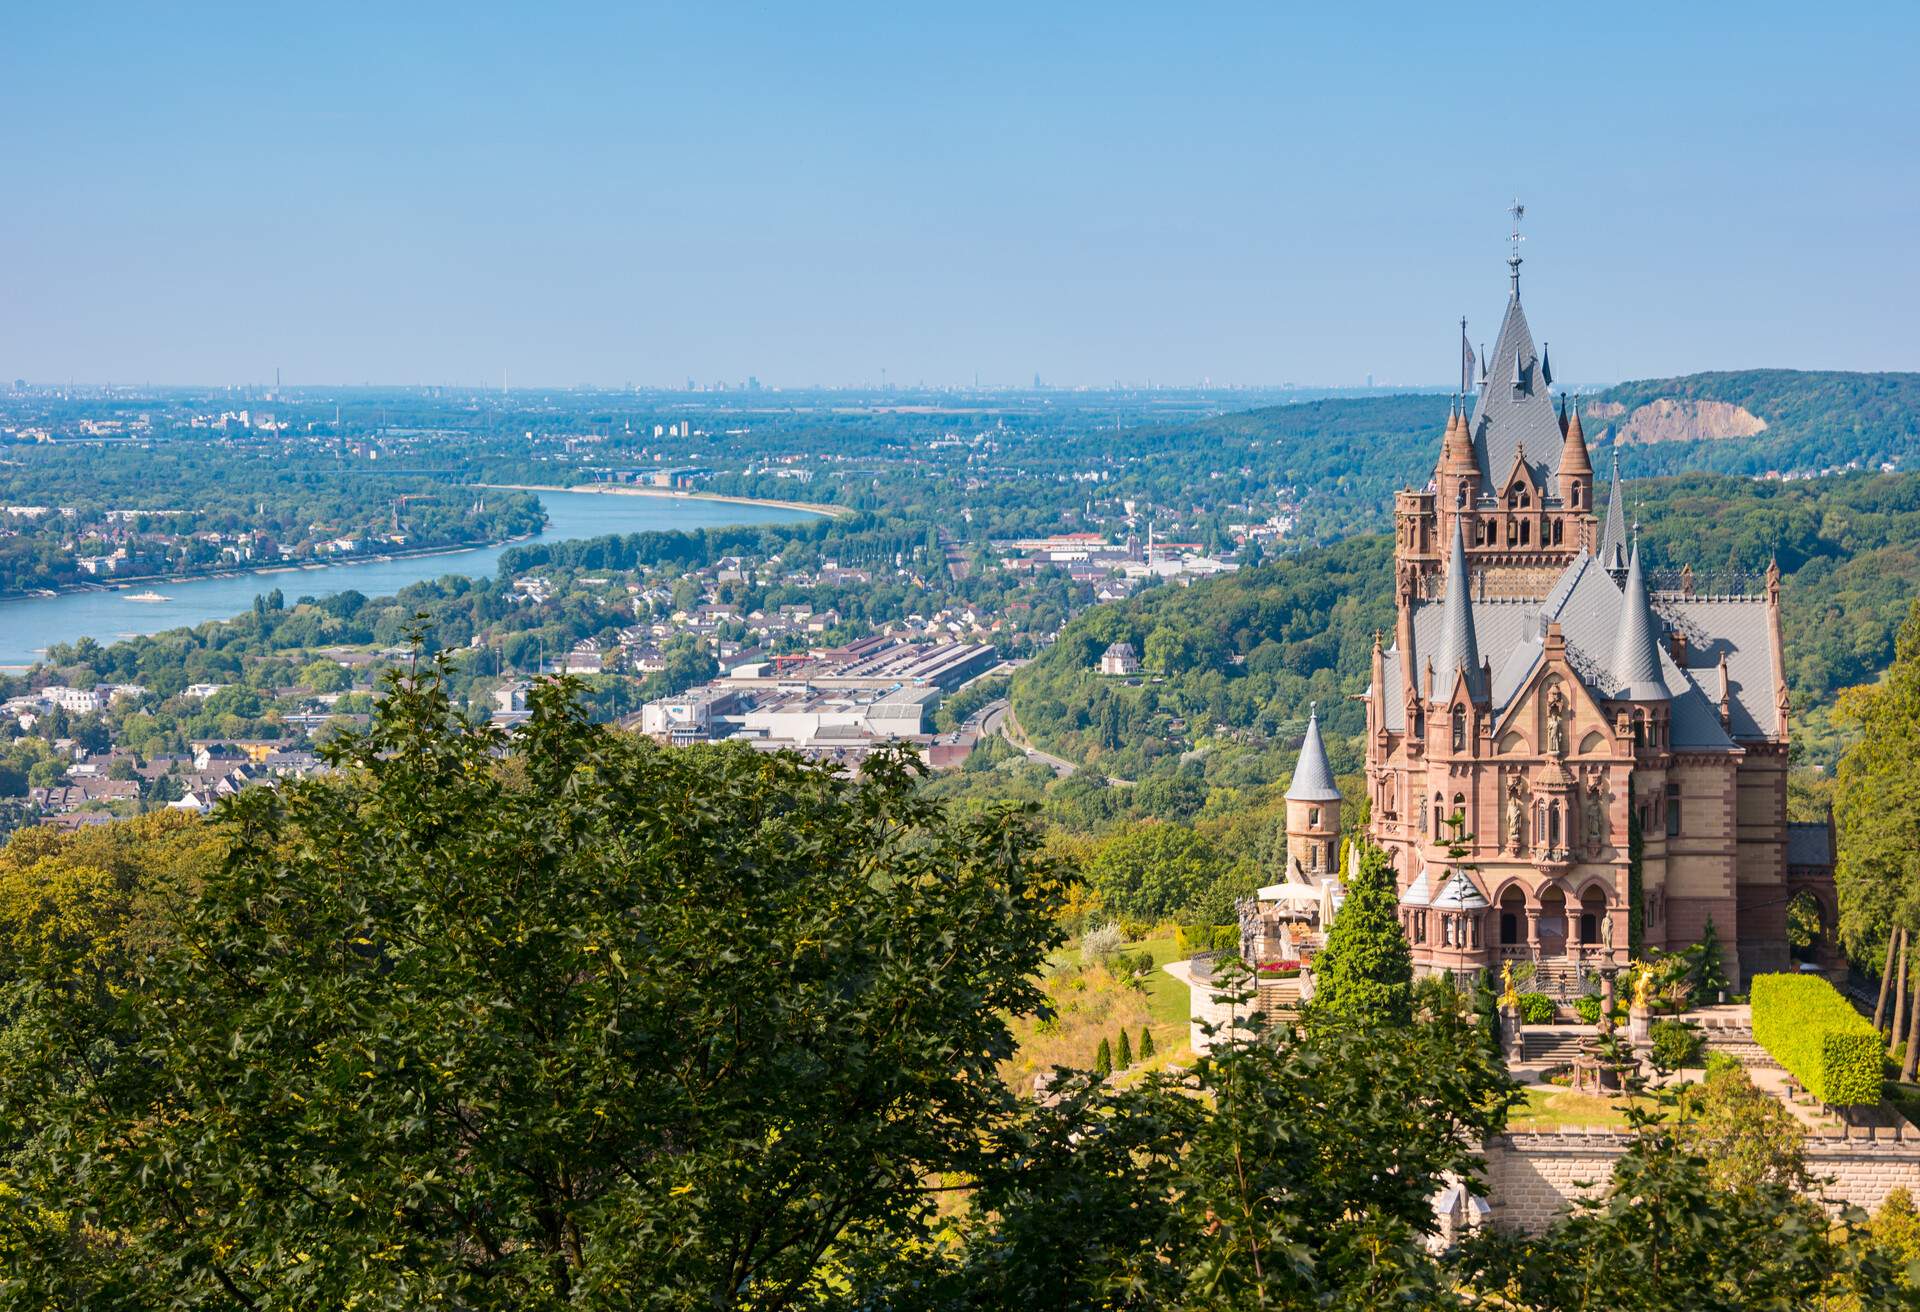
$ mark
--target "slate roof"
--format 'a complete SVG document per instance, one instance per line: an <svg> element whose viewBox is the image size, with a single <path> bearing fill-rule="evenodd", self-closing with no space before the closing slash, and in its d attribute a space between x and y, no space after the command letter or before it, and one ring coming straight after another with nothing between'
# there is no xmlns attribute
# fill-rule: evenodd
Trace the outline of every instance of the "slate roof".
<svg viewBox="0 0 1920 1312"><path fill-rule="evenodd" d="M1648 599L1654 617L1688 636L1688 667L1682 670L1650 623L1648 658L1655 686L1671 700L1673 740L1676 749L1727 749L1739 739L1772 739L1776 688L1771 656L1770 618L1764 597L1699 598L1657 593ZM1623 592L1595 558L1583 552L1569 565L1545 600L1476 600L1466 606L1477 649L1491 660L1494 674L1489 699L1497 713L1509 705L1543 658L1548 623L1559 622L1570 665L1585 686L1604 700L1628 691L1618 680L1615 660L1626 602ZM1427 653L1441 649L1447 602L1416 603L1412 617L1415 666L1423 679ZM1398 643L1384 662L1384 718L1389 731L1406 731ZM1730 728L1723 728L1718 713L1720 654L1728 657Z"/></svg>
<svg viewBox="0 0 1920 1312"><path fill-rule="evenodd" d="M1482 910L1489 907L1490 903L1478 887L1464 871L1457 871L1432 901L1432 907L1443 910Z"/></svg>
<svg viewBox="0 0 1920 1312"><path fill-rule="evenodd" d="M1628 546L1624 518L1624 497L1617 448L1612 457L1612 482L1598 556L1608 569L1623 572L1628 568L1627 554Z"/></svg>
<svg viewBox="0 0 1920 1312"><path fill-rule="evenodd" d="M1341 796L1334 782L1317 722L1317 710L1311 714L1299 756L1285 798L1290 801L1338 801Z"/></svg>
<svg viewBox="0 0 1920 1312"><path fill-rule="evenodd" d="M1831 868L1833 861L1830 829L1825 821L1813 822L1789 822L1787 830L1786 864L1790 867L1816 867Z"/></svg>
<svg viewBox="0 0 1920 1312"><path fill-rule="evenodd" d="M1564 440L1549 393L1549 387L1516 289L1511 295L1494 351L1486 366L1470 429L1483 492L1498 497L1514 467L1517 453L1524 447L1526 461L1536 483L1549 494L1556 494L1555 478Z"/></svg>

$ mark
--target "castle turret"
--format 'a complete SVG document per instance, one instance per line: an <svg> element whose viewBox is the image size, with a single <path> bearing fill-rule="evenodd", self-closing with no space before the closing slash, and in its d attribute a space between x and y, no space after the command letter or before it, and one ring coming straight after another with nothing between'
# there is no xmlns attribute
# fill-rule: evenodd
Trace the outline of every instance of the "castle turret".
<svg viewBox="0 0 1920 1312"><path fill-rule="evenodd" d="M1577 405L1568 416L1558 473L1559 491L1563 506L1570 511L1586 511L1590 505L1593 470Z"/></svg>
<svg viewBox="0 0 1920 1312"><path fill-rule="evenodd" d="M1340 830L1341 796L1336 787L1318 725L1316 705L1310 716L1295 769L1285 796L1289 877L1315 882L1319 876L1337 875L1337 847Z"/></svg>
<svg viewBox="0 0 1920 1312"><path fill-rule="evenodd" d="M1624 522L1623 493L1617 448L1613 454L1612 479L1609 503L1600 545L1599 558L1601 565L1616 581L1624 584L1628 569L1628 546Z"/></svg>

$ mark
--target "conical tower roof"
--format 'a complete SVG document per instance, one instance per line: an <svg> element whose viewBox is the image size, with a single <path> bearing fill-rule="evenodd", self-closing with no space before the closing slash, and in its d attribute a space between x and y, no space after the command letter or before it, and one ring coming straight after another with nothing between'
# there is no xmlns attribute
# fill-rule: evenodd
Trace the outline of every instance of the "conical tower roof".
<svg viewBox="0 0 1920 1312"><path fill-rule="evenodd" d="M1578 475L1590 477L1593 472L1577 405L1572 410L1565 425L1566 437L1561 451L1560 470L1562 475Z"/></svg>
<svg viewBox="0 0 1920 1312"><path fill-rule="evenodd" d="M1624 520L1623 491L1619 467L1619 456L1616 448L1612 460L1612 481L1608 507L1602 534L1598 558L1603 568L1613 575L1617 581L1624 577L1627 567L1628 546Z"/></svg>
<svg viewBox="0 0 1920 1312"><path fill-rule="evenodd" d="M1482 387L1468 429L1476 460L1487 487L1509 476L1523 446L1535 485L1548 486L1557 472L1555 458L1561 448L1561 431L1545 379L1541 375L1541 364L1516 288L1511 296L1491 358L1486 363L1488 382Z"/></svg>
<svg viewBox="0 0 1920 1312"><path fill-rule="evenodd" d="M1335 784L1318 726L1316 706L1311 713L1299 755L1285 799L1289 801L1338 801L1341 796Z"/></svg>
<svg viewBox="0 0 1920 1312"><path fill-rule="evenodd" d="M1621 700L1667 700L1670 695L1663 678L1657 641L1658 626L1651 611L1636 542L1632 550L1624 589L1621 616L1612 665L1613 698Z"/></svg>
<svg viewBox="0 0 1920 1312"><path fill-rule="evenodd" d="M1481 662L1472 617L1463 535L1460 519L1456 516L1446 577L1439 653L1435 661L1433 691L1435 697L1443 699L1451 694L1457 673L1465 671L1470 691L1477 699L1481 694Z"/></svg>

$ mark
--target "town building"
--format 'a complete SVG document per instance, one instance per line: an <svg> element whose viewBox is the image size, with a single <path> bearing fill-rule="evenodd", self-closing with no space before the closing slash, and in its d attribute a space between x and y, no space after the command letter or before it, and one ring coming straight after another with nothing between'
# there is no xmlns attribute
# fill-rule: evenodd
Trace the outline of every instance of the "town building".
<svg viewBox="0 0 1920 1312"><path fill-rule="evenodd" d="M1789 967L1788 901L1807 893L1830 930L1835 918L1830 843L1795 839L1791 881L1787 816L1788 716L1777 567L1759 590L1697 591L1690 569L1658 585L1625 523L1617 460L1604 525L1596 513L1593 469L1579 412L1553 400L1551 362L1535 345L1520 299L1517 248L1505 316L1494 351L1463 378L1463 396L1450 412L1432 482L1396 496L1396 630L1390 643L1376 642L1366 699L1365 777L1371 804L1367 835L1387 851L1399 881L1403 919L1420 969L1472 974L1514 959L1537 962L1539 986L1562 993L1582 986L1589 970L1625 964L1635 934L1647 948L1681 949L1714 925L1739 978ZM1636 830L1643 849L1636 874L1631 853Z"/></svg>
<svg viewBox="0 0 1920 1312"><path fill-rule="evenodd" d="M1103 653L1099 662L1099 671L1102 675L1123 677L1138 674L1141 669L1140 660L1131 642L1123 640L1110 644Z"/></svg>

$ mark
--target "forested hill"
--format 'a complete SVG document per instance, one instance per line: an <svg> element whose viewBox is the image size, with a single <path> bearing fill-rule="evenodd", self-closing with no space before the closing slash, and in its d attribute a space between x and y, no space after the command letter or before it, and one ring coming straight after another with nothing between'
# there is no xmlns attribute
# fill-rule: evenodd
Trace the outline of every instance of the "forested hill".
<svg viewBox="0 0 1920 1312"><path fill-rule="evenodd" d="M1619 437L1623 468L1630 478L1700 471L1750 476L1920 465L1920 374L1755 370L1624 383L1585 400L1596 466L1603 469L1612 440ZM1210 418L1147 426L1129 433L1129 448L1150 462L1178 464L1199 450L1229 479L1243 464L1299 494L1298 537L1312 543L1387 528L1395 489L1426 484L1433 472L1449 403L1444 395L1421 394L1339 399L1257 409Z"/></svg>
<svg viewBox="0 0 1920 1312"><path fill-rule="evenodd" d="M1210 786L1286 779L1310 701L1319 701L1337 770L1358 768L1353 737L1364 729L1361 708L1348 697L1364 688L1373 633L1393 627L1390 538L1371 534L1184 588L1164 586L1078 616L1053 647L1015 677L1012 697L1021 726L1036 744L1124 779L1186 774ZM1629 482L1630 513L1643 524L1644 551L1658 571L1692 565L1699 589L1758 590L1770 558L1781 564L1788 672L1804 759L1829 764L1839 748L1825 716L1840 689L1876 678L1892 659L1894 632L1920 586L1920 474L1862 475L1788 483L1703 475ZM1098 676L1095 663L1107 643L1130 640L1147 661L1149 679L1131 682Z"/></svg>
<svg viewBox="0 0 1920 1312"><path fill-rule="evenodd" d="M1625 467L1637 474L1707 471L1749 475L1819 472L1845 468L1876 469L1886 462L1909 467L1920 457L1920 373L1817 372L1774 369L1708 373L1620 384L1594 399L1589 412L1613 427L1619 438Z"/></svg>

